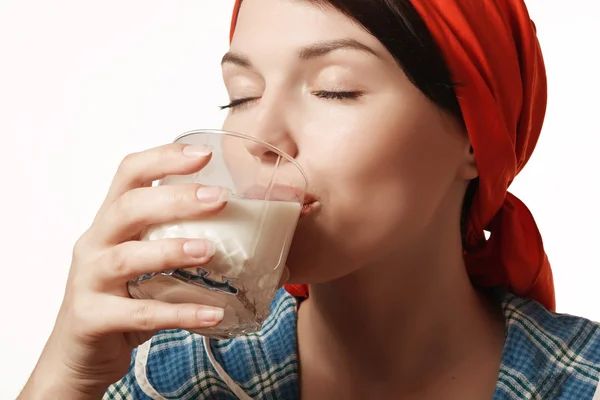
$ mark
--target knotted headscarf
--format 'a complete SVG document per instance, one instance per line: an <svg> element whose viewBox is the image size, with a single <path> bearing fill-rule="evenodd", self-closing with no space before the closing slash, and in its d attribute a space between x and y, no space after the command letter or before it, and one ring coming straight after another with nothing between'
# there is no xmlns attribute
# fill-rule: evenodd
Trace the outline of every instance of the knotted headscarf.
<svg viewBox="0 0 600 400"><path fill-rule="evenodd" d="M540 134L545 114L547 91L545 68L534 24L531 20L523 0L411 0L412 4L426 24L442 53L451 74L452 81L460 83L455 89L477 162L479 183L466 225L466 246L463 257L473 284L483 287L503 287L519 296L534 299L552 311L555 307L554 287L550 265L544 250L540 233L530 212L520 200L506 190L530 158ZM286 285L287 291L298 296L308 296L308 287L301 285ZM231 26L231 38L233 35L241 0L236 0ZM484 229L491 234L487 241L484 235Z"/></svg>

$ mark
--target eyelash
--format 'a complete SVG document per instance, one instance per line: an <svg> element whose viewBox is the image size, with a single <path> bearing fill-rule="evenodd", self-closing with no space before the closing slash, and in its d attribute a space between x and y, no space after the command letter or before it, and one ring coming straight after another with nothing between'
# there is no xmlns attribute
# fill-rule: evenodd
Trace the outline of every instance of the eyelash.
<svg viewBox="0 0 600 400"><path fill-rule="evenodd" d="M315 91L311 93L320 98L328 100L353 100L358 98L365 93L358 91ZM258 97L251 97L247 98L242 98L233 100L228 104L224 106L220 106L221 111L222 110L231 108L232 109L246 104L252 101L259 99Z"/></svg>
<svg viewBox="0 0 600 400"><path fill-rule="evenodd" d="M311 93L318 97L323 99L334 100L353 100L358 98L365 93L358 91L316 91Z"/></svg>
<svg viewBox="0 0 600 400"><path fill-rule="evenodd" d="M248 98L243 98L232 100L229 104L222 106L218 107L222 110L232 108L232 109L238 107L247 103L258 99L258 97L250 97Z"/></svg>

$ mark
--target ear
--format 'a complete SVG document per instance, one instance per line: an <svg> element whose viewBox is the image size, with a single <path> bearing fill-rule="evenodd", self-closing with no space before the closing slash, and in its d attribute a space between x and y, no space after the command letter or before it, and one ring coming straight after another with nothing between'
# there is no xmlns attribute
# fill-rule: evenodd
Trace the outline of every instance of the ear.
<svg viewBox="0 0 600 400"><path fill-rule="evenodd" d="M473 148L469 140L463 149L463 160L462 164L459 169L457 178L461 180L469 181L474 179L478 177L477 165Z"/></svg>

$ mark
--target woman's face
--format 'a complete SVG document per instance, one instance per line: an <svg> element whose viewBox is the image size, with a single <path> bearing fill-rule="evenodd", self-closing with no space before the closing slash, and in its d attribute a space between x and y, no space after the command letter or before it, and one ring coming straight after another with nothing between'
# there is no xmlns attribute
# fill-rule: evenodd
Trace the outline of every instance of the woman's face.
<svg viewBox="0 0 600 400"><path fill-rule="evenodd" d="M425 241L439 229L439 221L459 218L461 201L467 181L476 174L469 148L469 142L459 123L431 103L407 78L385 47L373 36L352 20L333 8L318 6L302 0L243 0L231 48L223 62L223 76L231 100L239 105L231 108L224 124L224 129L253 135L270 143L296 158L308 176L309 192L318 203L300 220L288 259L292 283L316 283L336 279L368 265L391 261L396 254ZM258 154L267 163L271 154Z"/></svg>

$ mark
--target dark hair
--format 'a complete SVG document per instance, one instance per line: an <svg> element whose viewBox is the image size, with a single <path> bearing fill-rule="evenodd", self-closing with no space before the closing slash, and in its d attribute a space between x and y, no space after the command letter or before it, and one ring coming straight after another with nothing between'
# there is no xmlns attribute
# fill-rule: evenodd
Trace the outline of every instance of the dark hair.
<svg viewBox="0 0 600 400"><path fill-rule="evenodd" d="M459 103L454 89L459 83L452 81L450 72L438 46L420 15L409 0L306 0L317 5L328 5L333 7L359 23L382 43L393 56L408 78L425 96L442 109L462 122L463 118ZM465 243L465 225L478 184L478 180L474 179L469 185L464 198L461 219L461 231L463 239L463 247Z"/></svg>

